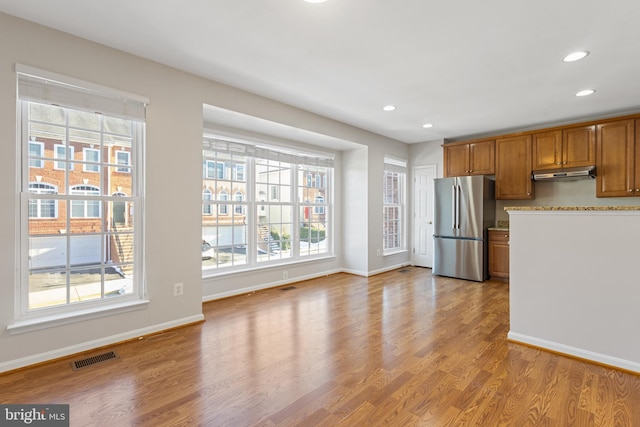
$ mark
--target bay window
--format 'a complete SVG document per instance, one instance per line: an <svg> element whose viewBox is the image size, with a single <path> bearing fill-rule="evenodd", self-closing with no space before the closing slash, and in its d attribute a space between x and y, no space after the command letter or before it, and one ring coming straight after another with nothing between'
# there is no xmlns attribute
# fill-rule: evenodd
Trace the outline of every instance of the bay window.
<svg viewBox="0 0 640 427"><path fill-rule="evenodd" d="M203 256L203 275L214 274L218 271L229 271L246 269L274 263L292 262L322 256L332 255L331 238L331 193L327 185L333 174L333 160L328 156L311 156L279 148L253 145L247 142L227 140L207 135L203 143L203 188L215 189L217 197L210 199L203 197L203 213L211 211L213 215L203 215L202 233L204 242L212 248L207 256Z"/></svg>

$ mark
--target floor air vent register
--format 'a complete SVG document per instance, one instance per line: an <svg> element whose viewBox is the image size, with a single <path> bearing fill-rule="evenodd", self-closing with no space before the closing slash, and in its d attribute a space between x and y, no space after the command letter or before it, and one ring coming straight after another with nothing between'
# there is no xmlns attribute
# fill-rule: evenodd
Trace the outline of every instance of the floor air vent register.
<svg viewBox="0 0 640 427"><path fill-rule="evenodd" d="M91 366L108 361L114 359L118 358L115 352L111 351L106 353L94 356L84 359L72 362L72 369L77 370Z"/></svg>

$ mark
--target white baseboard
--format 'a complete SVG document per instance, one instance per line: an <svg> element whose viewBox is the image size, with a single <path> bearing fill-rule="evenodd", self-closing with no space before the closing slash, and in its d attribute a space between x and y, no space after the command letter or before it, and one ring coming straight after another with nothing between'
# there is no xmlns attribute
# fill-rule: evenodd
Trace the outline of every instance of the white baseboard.
<svg viewBox="0 0 640 427"><path fill-rule="evenodd" d="M120 334L102 338L96 340L85 342L79 344L29 356L22 358L0 363L0 373L9 371L40 363L57 359L75 354L110 345L169 329L203 321L204 315L201 314L192 316L135 330L130 331Z"/></svg>
<svg viewBox="0 0 640 427"><path fill-rule="evenodd" d="M234 296L246 294L257 291L276 287L288 284L317 278L345 271L341 269L337 269L303 276L297 276L289 279L276 281L267 283L262 283L255 285L223 292L203 296L202 302L206 302L226 298Z"/></svg>
<svg viewBox="0 0 640 427"><path fill-rule="evenodd" d="M521 343L563 354L609 366L637 373L640 373L640 363L611 356L582 349L521 334L510 331L506 337L511 341Z"/></svg>
<svg viewBox="0 0 640 427"><path fill-rule="evenodd" d="M373 276L379 274L398 269L408 266L410 266L410 262L405 262L395 265L386 267L382 269L372 271L368 272L367 278L368 277Z"/></svg>

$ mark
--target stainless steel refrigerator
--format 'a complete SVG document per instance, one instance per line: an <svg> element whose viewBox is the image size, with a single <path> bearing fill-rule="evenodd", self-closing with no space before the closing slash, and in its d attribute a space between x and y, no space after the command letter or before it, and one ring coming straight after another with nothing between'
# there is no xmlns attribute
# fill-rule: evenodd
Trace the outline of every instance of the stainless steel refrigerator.
<svg viewBox="0 0 640 427"><path fill-rule="evenodd" d="M434 266L432 270L433 274L476 281L483 281L488 278L487 268L488 248L487 242L488 234L488 228L495 224L495 182L483 176L466 176L464 177L442 178L434 180L435 190L434 237Z"/></svg>

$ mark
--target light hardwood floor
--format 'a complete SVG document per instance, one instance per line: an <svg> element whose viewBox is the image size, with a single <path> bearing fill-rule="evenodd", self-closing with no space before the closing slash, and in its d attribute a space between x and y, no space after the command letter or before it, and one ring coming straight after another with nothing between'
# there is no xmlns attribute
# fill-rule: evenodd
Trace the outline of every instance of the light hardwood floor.
<svg viewBox="0 0 640 427"><path fill-rule="evenodd" d="M204 304L206 322L111 347L120 358L72 372L69 361L105 352L99 352L0 375L0 403L70 403L71 426L295 426L414 426L640 426L640 376L580 361L505 341L508 330L508 285L491 281L478 283L431 276L431 270L409 267L368 278L339 274L295 284L295 289L284 290L277 288Z"/></svg>

